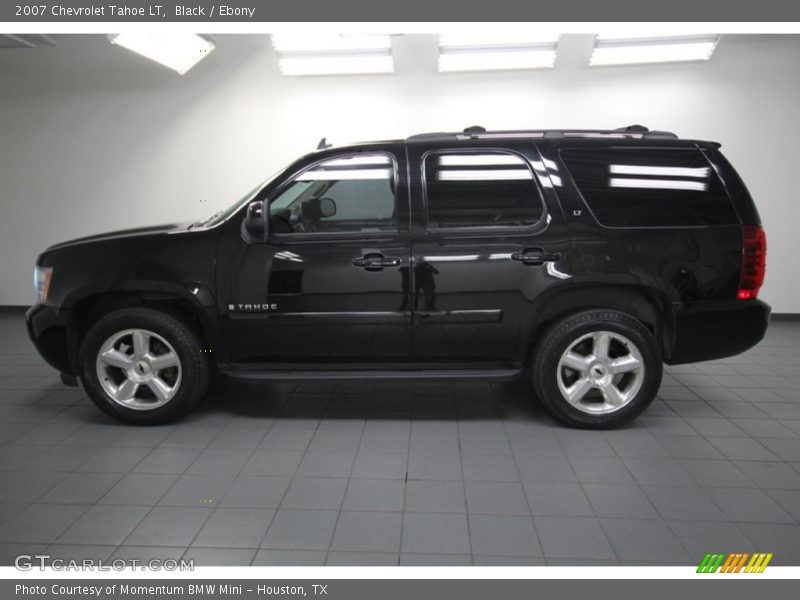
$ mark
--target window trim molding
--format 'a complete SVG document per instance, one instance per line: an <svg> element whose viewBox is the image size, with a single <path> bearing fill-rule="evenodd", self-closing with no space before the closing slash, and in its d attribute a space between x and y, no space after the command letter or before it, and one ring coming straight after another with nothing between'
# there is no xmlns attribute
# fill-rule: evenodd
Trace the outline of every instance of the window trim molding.
<svg viewBox="0 0 800 600"><path fill-rule="evenodd" d="M514 149L495 147L472 147L468 148L439 148L426 150L420 157L420 175L422 190L423 225L425 230L428 234L443 235L455 234L488 235L494 235L498 233L504 233L510 236L537 233L550 222L543 191L538 182L530 161L520 152ZM446 227L430 227L429 212L428 184L426 169L426 162L429 157L438 154L509 154L518 157L528 170L531 176L531 180L537 192L540 206L542 210L539 220L529 225L498 225L476 226Z"/></svg>
<svg viewBox="0 0 800 600"><path fill-rule="evenodd" d="M391 231L351 232L345 231L323 232L275 233L268 229L267 243L286 244L307 242L378 240L389 240L399 238L403 228L401 223L396 219L396 229ZM399 213L399 176L398 159L396 155L388 150L362 151L353 150L327 156L312 162L293 172L265 199L267 203L267 214L269 220L269 210L272 203L284 191L301 175L324 163L335 160L374 155L380 155L388 157L392 164L392 177L394 181L394 193L395 213Z"/></svg>

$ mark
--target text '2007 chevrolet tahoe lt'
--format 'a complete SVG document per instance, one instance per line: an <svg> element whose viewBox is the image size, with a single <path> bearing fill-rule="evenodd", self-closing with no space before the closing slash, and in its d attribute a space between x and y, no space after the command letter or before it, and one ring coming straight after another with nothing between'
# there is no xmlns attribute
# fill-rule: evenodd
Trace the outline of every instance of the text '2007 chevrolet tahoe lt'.
<svg viewBox="0 0 800 600"><path fill-rule="evenodd" d="M35 271L37 302L26 315L30 335L40 353L69 383L79 380L98 407L128 424L161 424L186 414L204 398L212 372L260 381L359 378L508 381L529 372L536 397L555 418L575 427L609 428L631 421L645 410L659 389L663 365L715 359L741 353L763 339L771 309L757 297L765 273L766 239L751 195L716 143L681 139L670 133L632 126L618 130L497 131L472 126L460 133L422 134L400 140L321 148L297 161L228 209L198 224L142 228L95 236L54 245L39 257Z"/></svg>

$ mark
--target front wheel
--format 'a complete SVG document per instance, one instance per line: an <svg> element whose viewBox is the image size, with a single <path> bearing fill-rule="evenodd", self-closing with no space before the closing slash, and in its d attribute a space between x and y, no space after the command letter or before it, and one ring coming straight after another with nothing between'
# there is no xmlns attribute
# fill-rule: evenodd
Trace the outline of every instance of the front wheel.
<svg viewBox="0 0 800 600"><path fill-rule="evenodd" d="M571 426L592 429L606 429L616 427L634 420L649 406L658 391L662 375L662 359L658 345L653 335L642 323L620 312L604 310L591 310L575 314L557 323L547 331L535 349L532 366L533 386L541 402L554 417Z"/></svg>
<svg viewBox="0 0 800 600"><path fill-rule="evenodd" d="M196 407L205 395L209 379L209 367L196 335L183 321L167 313L147 308L137 307L115 311L104 316L88 332L81 348L81 379L85 389L95 404L105 412L126 423L146 425L167 423L184 415Z"/></svg>

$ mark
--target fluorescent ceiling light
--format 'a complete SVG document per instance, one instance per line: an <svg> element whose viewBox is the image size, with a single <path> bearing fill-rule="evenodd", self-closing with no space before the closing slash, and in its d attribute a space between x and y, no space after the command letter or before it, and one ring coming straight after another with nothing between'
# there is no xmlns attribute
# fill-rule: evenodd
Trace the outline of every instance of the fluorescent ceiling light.
<svg viewBox="0 0 800 600"><path fill-rule="evenodd" d="M502 165L524 165L524 162L519 157L499 154L456 154L438 157L440 166L473 166L477 165L481 166Z"/></svg>
<svg viewBox="0 0 800 600"><path fill-rule="evenodd" d="M623 165L611 164L608 171L613 174L635 175L654 176L704 178L708 178L711 167L688 168L690 167L669 167L649 166Z"/></svg>
<svg viewBox="0 0 800 600"><path fill-rule="evenodd" d="M719 35L707 36L663 37L655 38L597 39L589 64L593 66L701 61L710 60L719 40Z"/></svg>
<svg viewBox="0 0 800 600"><path fill-rule="evenodd" d="M109 36L111 43L121 46L157 62L181 74L185 73L216 48L213 43L196 34L175 32L167 33L126 33Z"/></svg>
<svg viewBox="0 0 800 600"><path fill-rule="evenodd" d="M316 75L392 73L394 68L391 46L391 39L389 35L346 35L332 34L317 36L284 35L272 35L273 45L278 55L279 67L282 74L291 76Z"/></svg>
<svg viewBox="0 0 800 600"><path fill-rule="evenodd" d="M490 181L495 180L499 181L522 180L528 180L532 179L531 173L526 169L518 169L514 170L508 169L494 169L490 170L443 170L438 172L438 179L441 181Z"/></svg>
<svg viewBox="0 0 800 600"><path fill-rule="evenodd" d="M450 72L552 68L555 64L558 35L513 34L502 36L477 33L440 34L439 53L439 72Z"/></svg>
<svg viewBox="0 0 800 600"><path fill-rule="evenodd" d="M496 33L474 32L458 32L456 33L442 33L439 37L441 47L507 46L512 45L555 44L559 38L559 34L538 34L522 32L505 33L500 36Z"/></svg>
<svg viewBox="0 0 800 600"><path fill-rule="evenodd" d="M707 187L705 183L696 181L684 180L637 179L611 178L609 181L609 187L620 188L649 189L665 189L686 190L705 191Z"/></svg>
<svg viewBox="0 0 800 600"><path fill-rule="evenodd" d="M327 52L338 51L342 52L370 50L391 50L391 39L389 35L361 34L336 34L318 35L272 34L272 40L273 46L278 53L317 52Z"/></svg>

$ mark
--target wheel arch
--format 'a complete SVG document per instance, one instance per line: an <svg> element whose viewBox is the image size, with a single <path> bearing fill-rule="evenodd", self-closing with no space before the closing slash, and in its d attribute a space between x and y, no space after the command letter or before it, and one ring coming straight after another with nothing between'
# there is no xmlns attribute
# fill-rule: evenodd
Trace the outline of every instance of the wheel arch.
<svg viewBox="0 0 800 600"><path fill-rule="evenodd" d="M546 329L561 320L583 310L598 309L614 310L629 315L644 324L651 332L657 340L664 360L671 355L673 346L672 340L674 327L672 323L670 305L665 295L659 292L642 286L624 285L605 285L587 284L559 288L537 300L534 306L526 363L530 358L537 340Z"/></svg>

